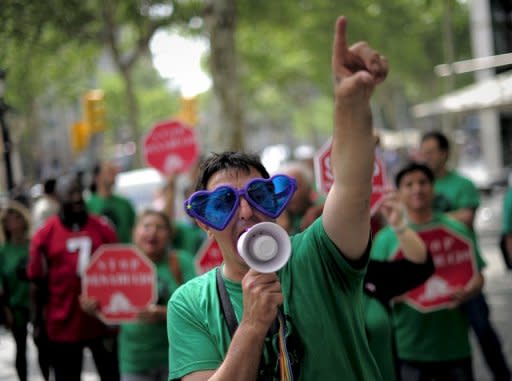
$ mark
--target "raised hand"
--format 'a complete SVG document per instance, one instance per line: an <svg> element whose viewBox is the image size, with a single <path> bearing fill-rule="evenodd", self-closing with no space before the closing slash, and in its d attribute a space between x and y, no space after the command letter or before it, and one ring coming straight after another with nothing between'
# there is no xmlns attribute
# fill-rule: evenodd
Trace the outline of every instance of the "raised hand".
<svg viewBox="0 0 512 381"><path fill-rule="evenodd" d="M366 42L358 42L348 48L346 33L347 21L344 16L340 16L337 20L335 28L335 35L332 52L332 69L336 79L335 94L345 96L353 96L358 95L368 99L371 95L375 86L380 83L386 78L388 71L388 63L385 57L381 55L370 47Z"/></svg>
<svg viewBox="0 0 512 381"><path fill-rule="evenodd" d="M396 191L390 190L384 194L383 201L379 207L379 211L385 218L388 223L395 229L401 228L407 224L407 221L405 207L400 200Z"/></svg>

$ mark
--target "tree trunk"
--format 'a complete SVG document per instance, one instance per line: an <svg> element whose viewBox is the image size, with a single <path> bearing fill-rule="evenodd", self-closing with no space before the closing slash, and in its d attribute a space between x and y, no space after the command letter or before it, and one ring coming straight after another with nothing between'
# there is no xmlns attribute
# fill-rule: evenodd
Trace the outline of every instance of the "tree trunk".
<svg viewBox="0 0 512 381"><path fill-rule="evenodd" d="M135 155L135 167L138 168L142 166L141 155L142 145L139 127L139 114L138 103L136 98L131 70L131 68L123 68L119 67L120 71L124 80L127 106L128 127L132 138L138 148Z"/></svg>
<svg viewBox="0 0 512 381"><path fill-rule="evenodd" d="M218 105L218 114L216 120L213 124L213 138L214 150L224 151L229 150L236 150L243 151L245 147L244 140L244 130L239 79L237 71L237 61L235 36L236 28L236 0L210 0L206 9L206 23L210 37L210 66L213 83L213 92Z"/></svg>

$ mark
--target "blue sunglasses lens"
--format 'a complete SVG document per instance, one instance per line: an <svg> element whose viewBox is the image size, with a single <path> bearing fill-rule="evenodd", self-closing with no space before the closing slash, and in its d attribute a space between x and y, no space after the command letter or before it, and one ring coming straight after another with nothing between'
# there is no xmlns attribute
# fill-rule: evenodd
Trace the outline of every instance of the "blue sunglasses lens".
<svg viewBox="0 0 512 381"><path fill-rule="evenodd" d="M251 182L247 188L247 194L251 200L254 207L269 216L274 218L278 216L286 206L292 196L295 189L293 181L289 178L285 176L276 176L269 180L258 180Z"/></svg>
<svg viewBox="0 0 512 381"><path fill-rule="evenodd" d="M231 188L225 187L221 187L210 193L206 193L198 194L191 198L189 204L189 208L204 222L219 230L223 229L229 220L236 206L236 194Z"/></svg>

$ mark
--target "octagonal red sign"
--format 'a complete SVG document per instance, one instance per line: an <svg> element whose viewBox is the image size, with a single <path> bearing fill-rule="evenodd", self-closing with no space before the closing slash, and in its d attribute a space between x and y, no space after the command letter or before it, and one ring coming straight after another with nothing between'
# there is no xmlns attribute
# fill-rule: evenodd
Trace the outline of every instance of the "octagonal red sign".
<svg viewBox="0 0 512 381"><path fill-rule="evenodd" d="M332 139L329 139L318 151L314 157L315 179L318 190L325 194L328 193L334 181L330 163L330 159L332 143ZM376 152L375 157L374 171L372 179L372 192L370 200L371 212L371 216L375 213L383 199L384 193L387 187L387 181L384 164Z"/></svg>
<svg viewBox="0 0 512 381"><path fill-rule="evenodd" d="M154 264L133 245L108 244L100 246L94 254L90 263L86 269L82 279L82 287L84 294L87 298L94 298L99 302L100 316L106 323L113 324L134 320L139 310L155 302L157 297L156 274Z"/></svg>
<svg viewBox="0 0 512 381"><path fill-rule="evenodd" d="M169 175L175 173L181 173L186 171L195 163L198 158L199 152L196 135L194 129L177 120L168 120L156 124L146 136L143 143L143 154L145 163L150 166L153 167L165 175Z"/></svg>
<svg viewBox="0 0 512 381"><path fill-rule="evenodd" d="M451 296L454 290L460 287L464 287L477 272L477 268L471 241L454 231L445 227L438 226L423 230L417 232L426 244L435 265L435 272L427 281L418 287L408 292L405 296L405 302L414 308L422 312L429 312L448 307L451 301ZM400 249L393 255L393 259L398 259L403 258L403 254Z"/></svg>
<svg viewBox="0 0 512 381"><path fill-rule="evenodd" d="M196 257L195 263L198 274L204 273L215 267L219 266L223 262L223 258L220 249L216 240L212 239L207 239L198 251Z"/></svg>

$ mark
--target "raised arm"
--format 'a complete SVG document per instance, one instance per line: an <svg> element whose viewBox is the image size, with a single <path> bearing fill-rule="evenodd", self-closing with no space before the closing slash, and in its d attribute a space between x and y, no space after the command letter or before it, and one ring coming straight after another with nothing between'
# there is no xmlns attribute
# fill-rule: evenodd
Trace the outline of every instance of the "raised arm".
<svg viewBox="0 0 512 381"><path fill-rule="evenodd" d="M419 235L408 226L405 208L401 202L396 192L392 191L385 194L383 202L379 209L382 214L388 223L395 232L399 241L400 246L405 257L408 260L415 263L425 263L427 260L427 247Z"/></svg>
<svg viewBox="0 0 512 381"><path fill-rule="evenodd" d="M450 216L466 225L469 229L473 229L474 221L476 213L476 208L472 208L468 207L466 208L462 208L446 213Z"/></svg>
<svg viewBox="0 0 512 381"><path fill-rule="evenodd" d="M338 248L348 259L357 260L363 255L368 242L369 234L371 181L374 165L374 149L375 145L372 133L372 117L370 107L370 99L375 87L385 79L388 71L387 60L375 51L365 42L359 42L348 48L346 36L346 19L342 16L337 19L332 55L332 69L335 76L335 116L331 155L331 165L334 181L326 200L323 215L323 224L328 235Z"/></svg>

